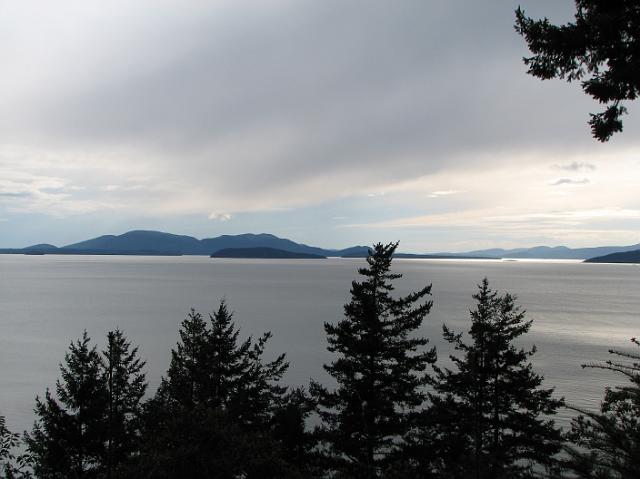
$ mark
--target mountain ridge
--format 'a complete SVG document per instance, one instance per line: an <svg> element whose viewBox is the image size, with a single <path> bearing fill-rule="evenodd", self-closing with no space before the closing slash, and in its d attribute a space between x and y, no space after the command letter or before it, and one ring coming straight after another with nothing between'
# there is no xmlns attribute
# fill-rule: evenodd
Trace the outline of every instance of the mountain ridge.
<svg viewBox="0 0 640 479"><path fill-rule="evenodd" d="M587 263L621 263L640 264L640 249L635 250L613 253L607 255L596 257L590 258L584 261Z"/></svg>
<svg viewBox="0 0 640 479"><path fill-rule="evenodd" d="M175 234L152 230L132 230L119 235L104 235L60 247L45 243L28 246L26 248L0 249L1 254L83 254L174 255L198 255L209 256L219 250L233 248L272 248L294 253L307 254L329 257L333 256L346 257L362 257L367 255L369 248L361 245L338 249L321 248L301 243L267 233L248 233L236 235L222 235L212 238L197 239L191 236ZM640 244L626 246L605 246L585 248L569 248L565 246L538 246L530 248L503 249L499 248L485 249L454 253L449 252L431 253L398 253L397 258L460 258L497 259L504 258L527 259L566 259L585 260L604 256L615 253L624 253L640 249Z"/></svg>
<svg viewBox="0 0 640 479"><path fill-rule="evenodd" d="M625 246L607 246L580 248L569 248L565 246L539 246L528 248L502 249L498 248L479 250L475 250L465 253L456 253L457 255L478 256L497 256L503 258L528 259L581 259L585 260L591 258L616 253L626 252L640 249L640 244ZM453 253L436 253L439 255L450 255Z"/></svg>
<svg viewBox="0 0 640 479"><path fill-rule="evenodd" d="M285 251L292 253L325 257L330 256L339 256L356 252L366 255L369 247L361 246L353 246L342 249L329 249L316 247L296 242L267 233L254 234L250 233L235 235L222 235L217 237L200 239L185 235L180 235L152 230L132 230L119 235L104 235L59 247L45 243L29 246L25 248L0 249L0 253L9 254L98 254L103 255L132 254L179 255L196 255L209 256L224 249L269 248Z"/></svg>

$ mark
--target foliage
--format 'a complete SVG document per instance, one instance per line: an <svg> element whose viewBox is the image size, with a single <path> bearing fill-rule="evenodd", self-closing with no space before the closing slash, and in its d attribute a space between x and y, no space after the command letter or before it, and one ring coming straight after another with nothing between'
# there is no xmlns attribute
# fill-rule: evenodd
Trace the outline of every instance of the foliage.
<svg viewBox="0 0 640 479"><path fill-rule="evenodd" d="M107 439L105 465L107 478L111 478L116 470L131 459L137 452L139 448L139 441L138 420L141 408L141 402L147 387L145 376L142 371L146 363L139 358L137 347L131 348L131 343L127 341L122 331L118 330L107 333L107 348L103 353L103 374L107 390Z"/></svg>
<svg viewBox="0 0 640 479"><path fill-rule="evenodd" d="M169 479L194 478L233 478L296 477L287 475L289 467L282 458L278 446L266 432L245 429L230 419L222 409L213 409L198 405L188 412L184 411L168 414L164 404L157 396L147 405L143 430L142 450L139 459L128 469L126 477L137 478Z"/></svg>
<svg viewBox="0 0 640 479"><path fill-rule="evenodd" d="M518 349L513 343L530 329L531 321L524 320L524 313L515 303L515 298L508 293L501 296L489 288L488 280L484 279L476 295L477 307L471 314L470 343L464 343L462 336L443 326L445 339L463 356L450 356L454 369L435 367L434 393L429 394L432 404L425 420L430 427L426 432L425 441L436 461L429 465L431 472L436 471L444 477L470 477L491 479L536 477L536 470L543 466L549 468L554 466L553 456L560 450L561 438L560 431L549 418L563 402L552 397L553 389L541 389L542 377L535 373L529 360L536 350Z"/></svg>
<svg viewBox="0 0 640 479"><path fill-rule="evenodd" d="M426 368L435 361L435 349L424 350L428 340L414 335L433 305L431 301L421 302L431 291L431 285L401 298L392 298L393 281L400 278L400 274L390 272L392 258L396 244L375 244L367 259L368 267L357 270L364 278L362 282L353 281L351 291L351 301L344 306L345 318L336 324L325 323L329 351L337 354L337 359L323 368L337 381L337 389L332 390L313 382L311 392L320 405L319 414L323 424L316 431L329 469L340 476L369 478L376 477L397 460L402 451L402 436L412 428L417 412L425 397L423 387L427 382Z"/></svg>
<svg viewBox="0 0 640 479"><path fill-rule="evenodd" d="M274 411L272 436L280 446L284 460L301 472L305 472L306 477L316 474L321 466L316 455L313 450L315 446L315 438L308 431L306 426L307 422L316 409L316 404L303 388L297 388L287 393Z"/></svg>
<svg viewBox="0 0 640 479"><path fill-rule="evenodd" d="M245 425L263 426L268 422L272 405L278 400L287 389L277 384L288 368L284 353L269 363L263 361L265 346L272 335L269 331L253 342L251 337L239 343L239 333L223 300L217 311L210 315L210 327L199 312L191 310L180 331L180 341L173 352L167 378L161 386L160 396L165 397L172 407L187 410L193 409L197 406L214 409L220 408L228 413L238 422Z"/></svg>
<svg viewBox="0 0 640 479"><path fill-rule="evenodd" d="M47 389L44 400L37 397L35 411L37 418L31 433L24 436L34 474L39 478L109 478L117 476L117 471L137 453L138 439L136 422L141 401L146 388L145 378L142 372L144 364L138 357L138 348L132 348L121 331L117 330L107 334L107 349L101 356L85 331L81 339L71 343L65 358L65 364L60 366L61 378L56 384L56 397Z"/></svg>
<svg viewBox="0 0 640 479"><path fill-rule="evenodd" d="M637 478L640 470L640 354L614 350L609 351L616 358L601 364L589 364L582 367L600 368L622 374L631 384L607 389L599 412L578 411L583 413L573 420L569 438L576 444L567 448L570 458L567 462L567 466L576 477L585 478L614 479L628 479ZM640 347L640 343L634 338L631 342Z"/></svg>
<svg viewBox="0 0 640 479"><path fill-rule="evenodd" d="M272 436L273 416L287 389L277 385L288 366L283 354L272 361L264 361L263 356L271 333L265 333L255 342L250 338L239 342L239 332L232 320L232 316L223 300L217 311L210 315L209 325L200 313L192 310L182 324L179 343L173 351L169 370L155 397L147 403L143 416L142 452L135 469L137 477L285 477L289 468L282 456L280 445Z"/></svg>
<svg viewBox="0 0 640 479"><path fill-rule="evenodd" d="M0 466L4 466L5 461L12 458L11 453L12 449L17 446L19 438L17 434L11 432L6 426L6 421L4 416L0 415L0 462Z"/></svg>
<svg viewBox="0 0 640 479"><path fill-rule="evenodd" d="M31 433L26 436L26 442L33 461L34 471L37 477L50 479L67 478L87 478L98 477L105 454L106 410L108 395L106 386L101 376L102 368L100 356L95 347L89 347L90 339L85 331L81 339L71 343L68 352L65 356L65 365L60 366L62 380L58 380L56 384L57 401L48 389L44 399L36 398L35 412L38 419Z"/></svg>
<svg viewBox="0 0 640 479"><path fill-rule="evenodd" d="M516 10L516 29L525 39L533 56L523 60L529 68L528 73L542 79L561 78L570 82L576 80L580 81L584 92L607 107L603 112L592 114L589 122L594 137L603 142L609 140L614 133L622 131L623 126L621 117L627 111L621 102L625 100L635 100L640 91L640 3L635 0L576 0L575 22L559 26L551 24L548 19L534 20L526 16L522 9Z"/></svg>
<svg viewBox="0 0 640 479"><path fill-rule="evenodd" d="M0 414L0 477L11 479L19 477L26 478L26 474L20 473L24 469L26 458L25 456L16 456L13 451L19 444L19 435L10 431L7 427L5 417Z"/></svg>

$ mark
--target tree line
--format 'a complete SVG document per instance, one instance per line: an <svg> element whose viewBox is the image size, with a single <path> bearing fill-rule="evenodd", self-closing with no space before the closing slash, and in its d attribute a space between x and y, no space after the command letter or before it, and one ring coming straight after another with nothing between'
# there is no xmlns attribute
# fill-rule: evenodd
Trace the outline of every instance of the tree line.
<svg viewBox="0 0 640 479"><path fill-rule="evenodd" d="M291 389L280 384L288 366L284 353L269 362L263 355L271 334L243 340L225 301L207 317L193 309L183 321L167 372L154 395L148 397L143 359L121 330L107 333L105 350L99 351L86 332L68 347L55 389L36 399L34 427L21 437L9 431L0 415L0 473L5 478L79 479L154 478L474 478L479 479L543 477L617 479L637 478L640 470L640 355L611 350L614 359L607 363L586 365L615 371L629 379L624 387L607 389L599 411L578 411L569 431L562 431L554 422L555 413L566 404L545 386L530 361L536 350L519 348L515 342L532 327L512 295L494 292L485 278L478 287L467 335L443 327L443 335L456 351L444 365L419 331L432 306L430 285L404 296L394 296L394 282L402 276L390 269L397 244L375 244L351 289L351 301L344 306L344 318L336 323L325 323L328 347L334 359L323 367L332 379L332 387L312 380L308 388Z"/></svg>

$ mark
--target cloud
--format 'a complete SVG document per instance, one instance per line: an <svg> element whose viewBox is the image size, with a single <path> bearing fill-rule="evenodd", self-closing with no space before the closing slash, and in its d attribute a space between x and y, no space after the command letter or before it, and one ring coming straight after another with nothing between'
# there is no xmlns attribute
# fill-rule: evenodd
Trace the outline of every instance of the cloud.
<svg viewBox="0 0 640 479"><path fill-rule="evenodd" d="M579 89L566 90L560 82L544 85L526 76L520 59L526 52L524 42L513 30L515 2L481 3L410 0L406 2L270 1L257 5L243 1L204 2L186 5L168 0L117 1L107 9L92 9L70 0L60 1L41 12L50 22L26 22L41 5L27 0L6 8L0 24L5 34L0 50L5 66L0 91L0 143L46 149L50 174L87 183L87 173L107 174L113 201L136 207L122 186L130 175L152 176L155 190L165 190L170 201L157 202L153 190L138 204L171 214L199 212L204 215L221 204L225 211L239 212L307 205L367 191L454 167L474 165L514 151L540 152L591 149L593 143L580 119L586 101ZM531 5L532 11L563 19L572 8L545 1L544 8ZM550 118L547 104L563 104ZM147 21L148 10L154 10L154 22Z"/></svg>
<svg viewBox="0 0 640 479"><path fill-rule="evenodd" d="M587 171L592 171L596 170L596 166L592 163L574 161L569 163L563 164L558 164L554 165L554 168L569 171L575 172L589 170Z"/></svg>
<svg viewBox="0 0 640 479"><path fill-rule="evenodd" d="M32 193L25 191L14 192L8 191L0 191L0 197L11 198L29 198L33 196Z"/></svg>
<svg viewBox="0 0 640 479"><path fill-rule="evenodd" d="M232 215L227 213L221 213L223 214L217 213L210 213L208 216L209 219L214 220L222 221L223 222L228 221L232 219Z"/></svg>
<svg viewBox="0 0 640 479"><path fill-rule="evenodd" d="M373 228L391 228L410 227L414 228L429 227L464 228L482 226L492 230L521 230L525 228L553 228L584 225L593 220L612 219L640 220L640 209L636 210L617 208L611 208L584 210L513 214L500 215L493 209L468 210L460 212L428 215L364 224L355 224L345 225L345 227L356 228L368 227Z"/></svg>
<svg viewBox="0 0 640 479"><path fill-rule="evenodd" d="M566 178L560 178L549 182L549 185L553 186L566 185L564 184L573 185L580 185L589 184L590 180L587 178L576 179L568 178L564 177Z"/></svg>
<svg viewBox="0 0 640 479"><path fill-rule="evenodd" d="M350 222L366 224L373 215L401 220L431 214L466 220L458 212L485 211L490 217L507 205L541 205L540 211L592 209L592 201L634 210L638 175L616 158L638 158L640 140L633 114L625 122L625 133L603 146L591 140L586 113L598 108L577 86L558 81L541 82L528 76L521 59L528 54L523 40L513 31L514 10L520 3L530 14L561 22L572 19L574 4L549 0L482 2L431 0L384 1L292 0L181 2L174 0L115 0L102 8L77 0L43 4L34 0L3 4L0 20L2 69L0 91L0 215L41 213L52 217L94 213L90 227L105 211L132 223L150 218L210 217L230 228L249 215L268 217L286 213L340 204L311 229L337 226L331 217L348 217ZM560 170L586 174L598 167L597 198L588 199L580 188L548 188L549 164ZM611 203L602 185L613 185L606 165L615 163L626 175L618 178ZM567 173L558 184L584 184Z"/></svg>
<svg viewBox="0 0 640 479"><path fill-rule="evenodd" d="M431 198L437 198L443 196L448 196L458 194L462 192L458 190L443 190L439 191L434 191L428 195Z"/></svg>

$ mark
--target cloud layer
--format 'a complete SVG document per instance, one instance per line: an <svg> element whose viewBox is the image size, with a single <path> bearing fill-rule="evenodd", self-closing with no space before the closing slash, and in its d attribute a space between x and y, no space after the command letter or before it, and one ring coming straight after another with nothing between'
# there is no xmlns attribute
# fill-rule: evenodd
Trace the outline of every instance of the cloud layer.
<svg viewBox="0 0 640 479"><path fill-rule="evenodd" d="M512 28L516 2L411 1L230 1L189 3L165 0L115 1L106 6L68 0L45 6L29 0L2 5L0 19L4 72L0 80L0 217L39 213L64 217L110 211L129 218L195 215L230 224L240 215L294 210L337 201L352 202L361 195L398 190L416 178L441 178L427 193L448 205L451 214L464 214L459 197L468 189L448 187L452 176L482 169L491 177L498 171L542 165L551 173L545 184L587 186L601 171L593 166L602 159L637 150L634 120L629 116L626 133L607 146L594 143L586 126L587 112L595 108L576 86L528 78L520 58L528 53ZM573 2L529 1L522 5L531 13L563 22L570 18ZM410 214L415 191L406 190L404 216ZM507 199L497 196L488 208L500 208ZM566 173L555 179L549 164ZM563 209L562 199L555 198L557 209ZM619 209L640 206L616 203Z"/></svg>

